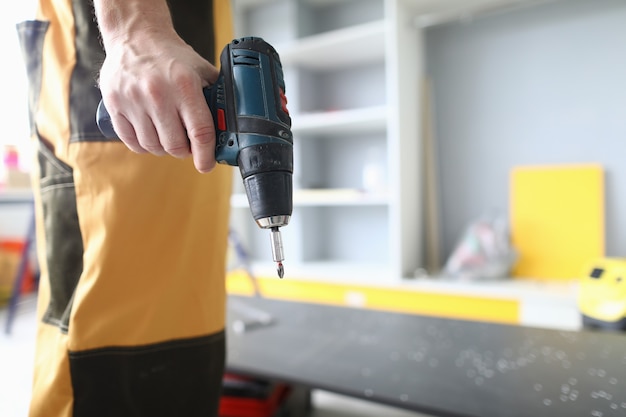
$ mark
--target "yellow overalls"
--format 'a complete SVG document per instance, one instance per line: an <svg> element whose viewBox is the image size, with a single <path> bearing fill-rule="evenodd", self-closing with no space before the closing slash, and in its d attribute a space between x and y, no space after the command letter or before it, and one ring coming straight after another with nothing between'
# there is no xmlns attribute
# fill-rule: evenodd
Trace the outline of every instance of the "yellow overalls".
<svg viewBox="0 0 626 417"><path fill-rule="evenodd" d="M225 266L232 170L221 165L209 174L197 174L191 160L132 153L120 142L102 137L93 119L100 95L95 82L103 54L90 0L40 0L37 19L18 25L29 76L32 137L37 148L39 165L34 175L37 222L37 246L41 272L38 309L39 320L31 417L108 417L209 416L216 414L224 362ZM207 60L216 63L219 51L232 39L232 22L228 0L169 0L177 32Z"/></svg>

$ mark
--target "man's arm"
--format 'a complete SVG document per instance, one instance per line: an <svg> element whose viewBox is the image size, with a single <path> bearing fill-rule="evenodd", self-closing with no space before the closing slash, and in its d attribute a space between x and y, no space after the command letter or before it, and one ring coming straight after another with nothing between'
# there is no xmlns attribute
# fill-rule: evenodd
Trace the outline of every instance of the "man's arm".
<svg viewBox="0 0 626 417"><path fill-rule="evenodd" d="M215 131L212 118L201 89L217 80L218 70L199 55L176 34L166 0L94 0L95 10L106 53L106 57L100 73L100 86L104 102L112 118L113 125L119 137L132 150L139 153L148 152L157 155L169 154L181 158L192 155L195 166L201 172L208 172L215 166Z"/></svg>

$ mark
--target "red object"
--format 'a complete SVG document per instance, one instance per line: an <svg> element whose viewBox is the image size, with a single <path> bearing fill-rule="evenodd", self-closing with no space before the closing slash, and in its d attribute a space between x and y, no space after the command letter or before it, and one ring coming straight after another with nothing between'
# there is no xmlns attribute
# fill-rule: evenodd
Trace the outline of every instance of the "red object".
<svg viewBox="0 0 626 417"><path fill-rule="evenodd" d="M218 129L225 132L226 128L225 111L222 109L218 109L217 111L217 115Z"/></svg>
<svg viewBox="0 0 626 417"><path fill-rule="evenodd" d="M284 401L290 392L290 388L287 384L281 383L272 384L267 386L266 394L260 396L256 390L251 390L248 397L246 393L245 385L248 380L251 384L255 384L254 380L230 374L225 375L225 381L232 380L241 382L242 387L236 395L228 394L229 390L221 397L219 411L219 417L273 417L279 410Z"/></svg>
<svg viewBox="0 0 626 417"><path fill-rule="evenodd" d="M14 254L21 258L21 256L28 256L28 254L23 254L25 243L24 241L16 240L2 240L0 243L0 250L9 253ZM25 274L20 290L21 294L26 294L35 291L35 281L33 272L30 264L28 262L24 274ZM17 273L17 270L14 272Z"/></svg>
<svg viewBox="0 0 626 417"><path fill-rule="evenodd" d="M285 94L282 88L280 88L279 91L281 102L281 106L283 111L287 114L289 114L289 109L288 111L287 104L288 102Z"/></svg>

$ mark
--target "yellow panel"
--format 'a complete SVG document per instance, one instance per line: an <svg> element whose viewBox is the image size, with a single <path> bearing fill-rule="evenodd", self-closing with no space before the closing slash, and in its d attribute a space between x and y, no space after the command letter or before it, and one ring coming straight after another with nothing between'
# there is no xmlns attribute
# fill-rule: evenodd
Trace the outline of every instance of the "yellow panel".
<svg viewBox="0 0 626 417"><path fill-rule="evenodd" d="M602 166L597 165L566 165L562 166L532 167L517 167L511 173L510 205L511 237L513 245L518 250L519 258L512 274L517 277L551 280L578 278L581 268L593 259L604 256L604 178Z"/></svg>
<svg viewBox="0 0 626 417"><path fill-rule="evenodd" d="M352 286L314 281L291 280L287 279L281 280L273 278L258 278L258 283L263 296L270 298L335 305L356 305L367 308L390 311L459 319L474 320L513 324L520 324L519 304L518 300L457 295L419 291L412 289L392 289L364 286ZM235 271L228 274L227 289L230 294L243 295L253 295L253 287L244 272Z"/></svg>

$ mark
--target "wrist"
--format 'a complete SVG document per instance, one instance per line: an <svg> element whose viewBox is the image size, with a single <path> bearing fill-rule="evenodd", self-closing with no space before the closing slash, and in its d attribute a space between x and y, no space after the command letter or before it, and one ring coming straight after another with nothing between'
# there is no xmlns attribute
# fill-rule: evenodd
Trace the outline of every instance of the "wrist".
<svg viewBox="0 0 626 417"><path fill-rule="evenodd" d="M165 1L127 0L95 0L94 3L97 20L104 47L107 52L116 48L135 44L143 47L147 47L156 41L165 37L179 38L174 29L169 9Z"/></svg>

